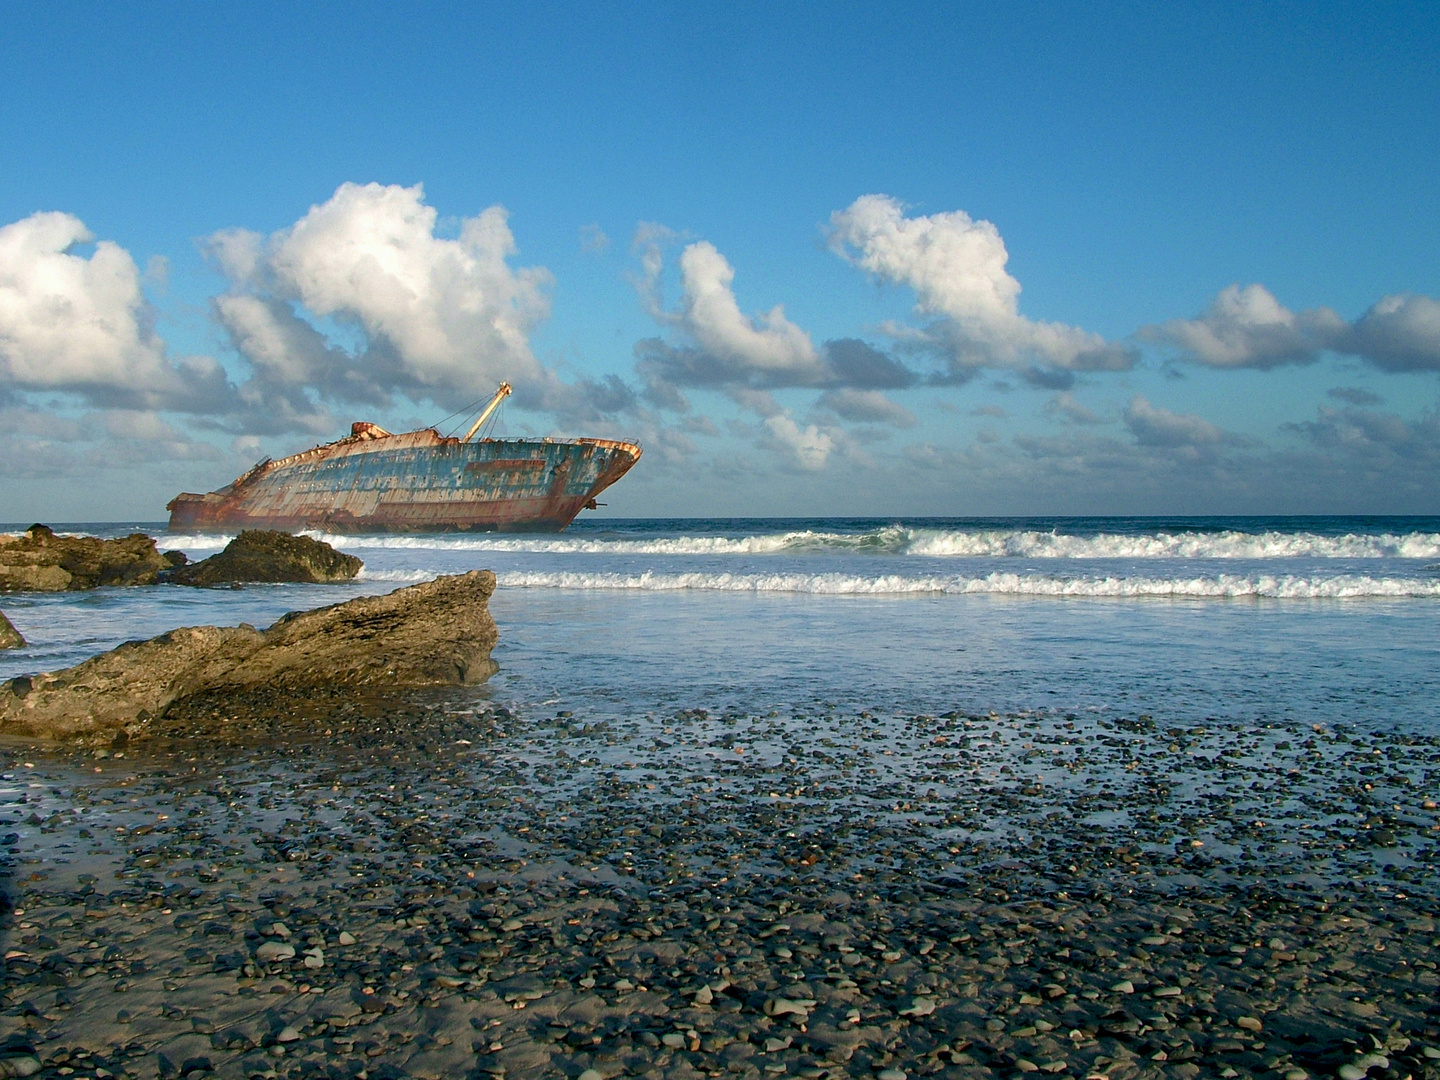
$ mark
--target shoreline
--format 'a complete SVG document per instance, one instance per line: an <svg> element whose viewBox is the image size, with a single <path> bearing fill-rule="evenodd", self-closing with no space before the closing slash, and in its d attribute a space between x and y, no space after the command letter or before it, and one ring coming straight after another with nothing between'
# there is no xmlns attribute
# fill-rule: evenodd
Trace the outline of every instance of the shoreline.
<svg viewBox="0 0 1440 1080"><path fill-rule="evenodd" d="M852 1076L935 1075L980 1080L1034 1073L1119 1080L1328 1077L1377 1053L1381 1080L1434 1077L1439 1044L1436 848L1434 737L1215 722L1178 727L1152 719L1029 714L887 717L826 711L768 716L696 710L593 722L565 713L529 718L454 691L300 714L192 715L160 737L108 752L5 742L0 827L13 833L0 1032L14 1061L32 1052L44 1075L208 1076L417 1076Z"/></svg>

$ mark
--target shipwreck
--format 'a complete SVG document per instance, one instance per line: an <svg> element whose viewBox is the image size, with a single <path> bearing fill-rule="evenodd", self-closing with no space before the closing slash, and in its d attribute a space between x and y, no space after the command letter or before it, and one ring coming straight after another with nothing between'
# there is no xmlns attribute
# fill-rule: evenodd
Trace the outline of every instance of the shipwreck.
<svg viewBox="0 0 1440 1080"><path fill-rule="evenodd" d="M171 532L226 532L254 528L289 531L312 529L338 533L480 531L521 532L560 532L584 509L597 507L596 496L620 479L642 455L639 444L603 439L504 439L475 437L512 389L504 382L463 437L443 436L434 427L396 435L366 421L353 424L350 436L282 459L262 461L226 487L206 494L180 493L168 505Z"/></svg>

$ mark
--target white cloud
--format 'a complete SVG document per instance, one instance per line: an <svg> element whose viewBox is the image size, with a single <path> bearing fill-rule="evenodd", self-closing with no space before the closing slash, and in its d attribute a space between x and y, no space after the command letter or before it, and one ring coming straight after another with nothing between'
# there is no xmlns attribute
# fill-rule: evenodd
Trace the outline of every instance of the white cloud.
<svg viewBox="0 0 1440 1080"><path fill-rule="evenodd" d="M1147 327L1141 332L1144 337L1166 341L1178 348L1185 359L1215 367L1269 368L1288 363L1309 363L1345 329L1343 319L1327 307L1299 313L1288 310L1262 285L1253 284L1243 287L1234 284L1222 290L1204 313L1192 320L1172 320L1157 327Z"/></svg>
<svg viewBox="0 0 1440 1080"><path fill-rule="evenodd" d="M819 372L818 355L808 335L785 317L780 304L752 318L741 313L731 287L735 272L727 260L707 241L687 245L680 258L685 326L702 348L742 369L764 372Z"/></svg>
<svg viewBox="0 0 1440 1080"><path fill-rule="evenodd" d="M1234 438L1222 429L1196 415L1175 413L1151 404L1144 396L1136 395L1131 399L1124 413L1125 423L1140 445L1173 448L1211 446L1230 441Z"/></svg>
<svg viewBox="0 0 1440 1080"><path fill-rule="evenodd" d="M772 393L766 390L759 390L741 385L727 388L726 394L741 407L754 412L762 418L768 418L781 414L784 410Z"/></svg>
<svg viewBox="0 0 1440 1080"><path fill-rule="evenodd" d="M113 410L103 415L104 430L110 437L149 442L174 442L188 438L183 433L154 413L140 410Z"/></svg>
<svg viewBox="0 0 1440 1080"><path fill-rule="evenodd" d="M330 345L312 325L296 316L288 304L268 297L233 293L215 297L214 304L218 318L229 332L236 347L250 362L260 382L289 386L313 385L329 389L335 383L342 382L351 366L344 351Z"/></svg>
<svg viewBox="0 0 1440 1080"><path fill-rule="evenodd" d="M812 423L803 429L786 413L771 416L763 422L769 436L768 442L775 448L782 449L790 454L799 467L808 471L817 471L823 469L835 444L833 436Z"/></svg>
<svg viewBox="0 0 1440 1080"><path fill-rule="evenodd" d="M1357 356L1386 371L1440 370L1440 301L1421 295L1391 295L1383 298L1351 324L1326 306L1296 313L1285 307L1261 284L1225 287L1201 316L1142 328L1138 336L1175 346L1181 359L1216 367L1267 369L1289 363L1310 363L1325 351Z"/></svg>
<svg viewBox="0 0 1440 1080"><path fill-rule="evenodd" d="M809 334L786 318L781 304L752 317L741 312L733 287L735 272L728 260L709 242L699 241L686 245L679 259L681 294L679 310L666 310L660 291L660 276L663 270L662 245L676 235L660 226L644 222L636 234L636 244L641 250L643 278L637 283L652 318L684 335L694 346L677 348L658 341L643 343L642 368L653 382L686 385L753 383L769 385L814 385L823 381L826 373Z"/></svg>
<svg viewBox="0 0 1440 1080"><path fill-rule="evenodd" d="M662 292L665 245L678 242L681 235L657 223L641 222L632 244L640 256L642 272L634 281L648 313L679 342L650 337L636 343L637 369L646 385L645 397L659 407L683 412L690 407L679 387L758 388L822 388L893 389L914 386L919 376L901 362L856 338L837 339L817 347L807 332L786 317L782 304L752 316L742 313L733 288L735 269L723 255L708 241L695 241L684 247L679 260L680 301L676 310L667 309Z"/></svg>
<svg viewBox="0 0 1440 1080"><path fill-rule="evenodd" d="M77 216L58 212L42 212L0 228L0 385L28 391L60 391L76 393L95 403L202 411L219 407L227 394L224 372L212 359L197 357L172 360L153 328L154 315L142 292L140 271L128 251L111 241L99 240L88 258L73 250L95 239Z"/></svg>
<svg viewBox="0 0 1440 1080"><path fill-rule="evenodd" d="M249 296L251 303L219 302L216 311L240 349L262 376L281 380L312 379L325 394L370 397L391 389L453 403L483 395L504 379L514 383L524 402L542 406L559 390L558 382L532 355L528 337L549 312L550 273L542 268L513 269L508 262L517 250L503 207L494 206L461 221L458 239L436 237L437 211L424 203L423 188L346 183L292 226L263 239L242 230L228 230L211 236L208 250L232 282L235 296ZM276 301L301 303L312 316L351 324L364 332L367 347L347 372L344 358L281 317ZM299 352L286 358L272 348L300 344Z"/></svg>
<svg viewBox="0 0 1440 1080"><path fill-rule="evenodd" d="M958 379L983 366L1022 367L1037 364L1076 370L1122 370L1133 366L1134 352L1090 332L1068 325L1033 321L1018 313L1019 282L1005 270L1009 255L997 228L990 221L976 221L963 211L905 217L903 205L887 195L866 195L831 215L827 239L833 252L880 280L909 287L916 293L916 314L932 321L923 331L908 327L891 328L900 341L937 349L947 356Z"/></svg>
<svg viewBox="0 0 1440 1080"><path fill-rule="evenodd" d="M1071 392L1063 391L1053 396L1044 406L1045 412L1059 417L1071 423L1090 425L1104 422L1100 416L1077 400Z"/></svg>
<svg viewBox="0 0 1440 1080"><path fill-rule="evenodd" d="M907 409L875 390L859 390L847 387L830 390L821 395L817 403L820 407L827 408L841 417L850 421L885 423L901 428L915 427L917 421L914 415Z"/></svg>
<svg viewBox="0 0 1440 1080"><path fill-rule="evenodd" d="M11 436L31 436L56 441L72 441L85 437L86 427L82 422L71 417L60 416L48 411L26 406L0 408L0 430Z"/></svg>
<svg viewBox="0 0 1440 1080"><path fill-rule="evenodd" d="M1361 356L1383 369L1391 371L1440 370L1440 300L1418 295L1391 295L1383 298L1352 324L1341 344L1342 350Z"/></svg>

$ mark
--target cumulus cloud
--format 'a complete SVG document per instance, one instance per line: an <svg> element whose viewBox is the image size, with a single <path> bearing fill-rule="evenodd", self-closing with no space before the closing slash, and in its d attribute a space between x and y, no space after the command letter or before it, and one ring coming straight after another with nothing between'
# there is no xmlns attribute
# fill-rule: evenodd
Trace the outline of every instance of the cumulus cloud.
<svg viewBox="0 0 1440 1080"><path fill-rule="evenodd" d="M1297 312L1287 309L1261 284L1243 286L1233 285L1223 288L1205 312L1193 319L1172 321L1140 329L1138 337L1172 346L1181 359L1214 367L1267 369L1286 364L1312 363L1325 351L1356 356L1386 371L1440 370L1440 301L1419 295L1387 295L1350 324L1329 307Z"/></svg>
<svg viewBox="0 0 1440 1080"><path fill-rule="evenodd" d="M742 312L733 287L736 271L722 253L706 240L685 245L679 259L680 300L677 309L667 309L661 290L665 245L678 242L679 234L654 223L641 223L634 244L641 257L642 275L635 281L649 314L679 340L648 338L636 343L637 369L646 385L646 398L657 406L682 411L689 406L681 387L826 388L894 389L915 385L918 376L900 362L858 339L838 339L817 347L807 332L786 317L782 304L751 316Z"/></svg>
<svg viewBox="0 0 1440 1080"><path fill-rule="evenodd" d="M1243 287L1234 284L1222 290L1204 313L1192 320L1172 320L1157 327L1142 328L1142 337L1165 342L1179 350L1182 358L1215 367L1230 368L1270 368L1289 363L1309 363L1345 329L1343 319L1327 307L1299 313L1288 310L1262 285L1254 284Z"/></svg>
<svg viewBox="0 0 1440 1080"><path fill-rule="evenodd" d="M1009 255L997 228L989 221L975 220L963 211L906 217L902 204L887 195L862 196L845 209L832 213L827 231L830 250L880 281L909 287L916 294L916 315L929 321L925 328L891 326L890 331L909 346L936 350L948 359L952 381L961 381L986 366L1026 369L1123 370L1134 365L1135 351L1074 326L1030 320L1019 313L1020 283L1005 270Z"/></svg>
<svg viewBox="0 0 1440 1080"><path fill-rule="evenodd" d="M824 468L835 445L834 437L814 424L801 428L787 412L771 416L764 421L764 427L769 437L761 441L773 449L779 449L787 453L802 470L817 471Z"/></svg>
<svg viewBox="0 0 1440 1080"><path fill-rule="evenodd" d="M679 259L683 286L683 322L702 349L737 369L811 378L818 370L819 357L808 335L785 317L781 305L750 318L741 313L731 286L735 272L727 260L710 243L702 241L687 246Z"/></svg>
<svg viewBox="0 0 1440 1080"><path fill-rule="evenodd" d="M1071 392L1066 391L1054 395L1044 406L1044 412L1074 424L1092 425L1102 423L1103 419L1093 411L1078 401Z"/></svg>
<svg viewBox="0 0 1440 1080"><path fill-rule="evenodd" d="M261 381L278 386L309 385L325 397L376 402L396 391L454 406L484 395L502 380L514 383L521 404L548 408L563 390L557 379L536 360L529 346L530 333L549 315L549 272L542 268L513 268L509 261L517 250L504 208L495 205L461 222L457 239L436 236L437 212L424 202L423 187L345 183L293 225L268 237L234 229L212 235L206 247L231 282L231 294L216 301L216 315ZM362 332L364 347L354 356L331 345L294 312L293 304L321 320L330 319Z"/></svg>
<svg viewBox="0 0 1440 1080"><path fill-rule="evenodd" d="M1175 413L1151 404L1144 396L1136 395L1130 401L1124 413L1124 421L1138 443L1147 447L1190 448L1212 446L1230 441L1234 438L1222 429L1196 415Z"/></svg>
<svg viewBox="0 0 1440 1080"><path fill-rule="evenodd" d="M785 317L781 304L751 317L741 311L732 286L736 273L727 259L709 242L699 241L686 245L679 258L681 293L679 310L667 311L660 293L660 278L663 268L662 244L675 235L653 224L642 224L635 241L642 250L643 278L639 284L651 315L658 321L681 332L689 344L674 347L656 339L647 344L642 360L651 376L676 385L722 385L728 383L751 383L759 385L814 385L824 377L819 355L808 334Z"/></svg>
<svg viewBox="0 0 1440 1080"><path fill-rule="evenodd" d="M1395 372L1422 370L1440 370L1440 301L1426 296L1410 295L1391 295L1383 298L1353 323L1338 345L1338 350L1363 357L1384 370Z"/></svg>
<svg viewBox="0 0 1440 1080"><path fill-rule="evenodd" d="M916 373L895 359L861 340L846 338L827 341L823 347L823 360L828 373L828 382L838 386L869 390L903 389L913 386L919 381Z"/></svg>
<svg viewBox="0 0 1440 1080"><path fill-rule="evenodd" d="M1440 462L1440 415L1433 410L1415 421L1408 421L1396 414L1355 407L1337 408L1322 406L1318 411L1317 420L1287 425L1288 429L1301 433L1320 448L1333 451L1342 450L1352 456L1373 462L1379 458Z"/></svg>
<svg viewBox="0 0 1440 1080"><path fill-rule="evenodd" d="M859 390L846 387L826 391L817 402L820 407L828 409L846 420L889 424L899 428L910 428L918 424L915 416L907 409L874 390Z"/></svg>
<svg viewBox="0 0 1440 1080"><path fill-rule="evenodd" d="M230 393L223 369L212 359L200 357L171 358L154 328L154 313L143 295L140 271L128 251L111 241L99 240L88 258L74 249L96 239L77 216L58 212L42 212L0 228L0 385L23 391L58 391L76 394L93 404L199 412L223 408Z"/></svg>

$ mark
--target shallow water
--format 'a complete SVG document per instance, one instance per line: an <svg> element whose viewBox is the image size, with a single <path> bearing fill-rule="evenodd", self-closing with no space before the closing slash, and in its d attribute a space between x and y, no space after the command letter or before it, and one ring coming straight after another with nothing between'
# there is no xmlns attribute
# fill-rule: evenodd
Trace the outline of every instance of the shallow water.
<svg viewBox="0 0 1440 1080"><path fill-rule="evenodd" d="M583 521L561 536L323 537L367 561L360 580L345 586L259 586L236 590L106 589L90 593L9 596L3 607L32 646L0 657L0 678L67 665L121 642L194 623L267 625L283 613L480 566L495 569L500 583L492 608L502 631L489 695L515 709L571 708L600 716L699 707L761 713L823 702L884 712L1085 710L1186 721L1210 717L1433 728L1440 715L1440 518L1310 518L1302 519L1056 519L949 521ZM142 523L85 528L114 534L140 528L199 559L222 547L226 537L170 536Z"/></svg>

